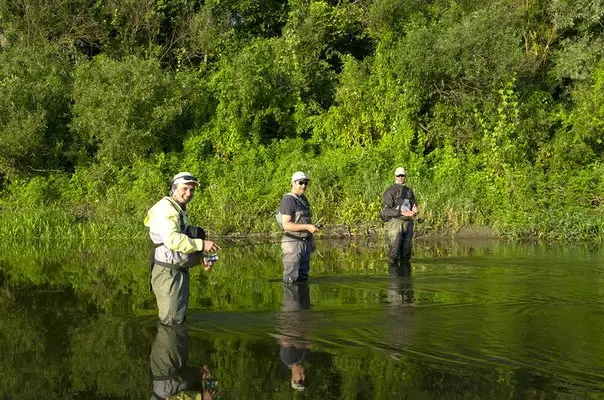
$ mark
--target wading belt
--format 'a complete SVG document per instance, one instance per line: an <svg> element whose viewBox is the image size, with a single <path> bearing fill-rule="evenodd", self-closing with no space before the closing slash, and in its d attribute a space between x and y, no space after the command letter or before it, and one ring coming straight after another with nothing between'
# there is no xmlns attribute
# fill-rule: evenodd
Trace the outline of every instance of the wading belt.
<svg viewBox="0 0 604 400"><path fill-rule="evenodd" d="M285 231L284 236L285 236L289 238L295 239L301 241L306 241L308 240L310 236L304 237L297 236L293 234L286 232Z"/></svg>
<svg viewBox="0 0 604 400"><path fill-rule="evenodd" d="M163 246L163 243L159 244L155 244L151 251L151 258L149 268L149 288L152 293L152 272L154 265L158 265L166 268L173 269L177 270L181 272L188 272L188 268L177 265L172 264L156 260L155 257L155 250L159 247Z"/></svg>

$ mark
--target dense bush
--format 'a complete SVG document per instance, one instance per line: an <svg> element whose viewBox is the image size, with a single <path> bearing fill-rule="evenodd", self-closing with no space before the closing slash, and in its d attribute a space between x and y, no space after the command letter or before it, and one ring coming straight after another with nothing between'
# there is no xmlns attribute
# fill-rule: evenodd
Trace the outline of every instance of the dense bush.
<svg viewBox="0 0 604 400"><path fill-rule="evenodd" d="M604 34L602 27L604 3L579 0L570 2L448 1L268 1L246 0L212 1L166 0L159 2L52 2L0 0L0 235L69 235L81 237L127 237L145 235L141 223L146 210L166 192L170 176L182 169L199 175L203 184L190 208L193 218L216 234L276 232L273 215L295 169L309 172L312 182L309 193L316 219L354 234L375 231L382 193L391 182L393 169L402 164L409 172L409 183L417 193L424 222L417 230L454 232L468 225L491 227L504 236L601 241L604 234L604 144L601 133L604 123Z"/></svg>

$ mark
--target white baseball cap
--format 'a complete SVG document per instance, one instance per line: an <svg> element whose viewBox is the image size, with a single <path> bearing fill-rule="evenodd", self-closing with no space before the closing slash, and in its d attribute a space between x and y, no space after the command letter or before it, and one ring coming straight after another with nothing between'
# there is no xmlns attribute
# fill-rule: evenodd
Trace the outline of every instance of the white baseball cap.
<svg viewBox="0 0 604 400"><path fill-rule="evenodd" d="M174 176L172 180L172 185L179 184L193 183L199 187L199 183L197 179L194 175L189 172L180 172Z"/></svg>
<svg viewBox="0 0 604 400"><path fill-rule="evenodd" d="M301 171L296 171L292 176L292 177L291 181L294 182L302 180L309 180L308 176L303 172Z"/></svg>
<svg viewBox="0 0 604 400"><path fill-rule="evenodd" d="M400 167L396 168L396 169L394 173L395 176L402 175L406 175L405 169L403 167Z"/></svg>

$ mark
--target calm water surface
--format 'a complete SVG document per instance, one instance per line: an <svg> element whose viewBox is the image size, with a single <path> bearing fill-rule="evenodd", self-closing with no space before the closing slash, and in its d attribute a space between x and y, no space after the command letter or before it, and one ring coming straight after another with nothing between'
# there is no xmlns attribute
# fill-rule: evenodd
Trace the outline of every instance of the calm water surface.
<svg viewBox="0 0 604 400"><path fill-rule="evenodd" d="M492 242L416 242L415 256L408 268L389 272L385 262L386 248L381 238L354 242L320 241L311 265L311 282L307 285L283 286L278 280L281 270L280 249L277 244L226 243L214 272L191 271L191 307L185 327L166 328L156 325L154 299L148 290L147 243L117 243L62 245L51 243L4 245L0 259L0 305L3 317L0 323L0 399L142 399L171 397L175 399L200 398L214 390L224 399L604 399L604 249L575 246L511 244ZM201 379L204 364L212 378ZM305 383L291 385L292 377L299 379Z"/></svg>

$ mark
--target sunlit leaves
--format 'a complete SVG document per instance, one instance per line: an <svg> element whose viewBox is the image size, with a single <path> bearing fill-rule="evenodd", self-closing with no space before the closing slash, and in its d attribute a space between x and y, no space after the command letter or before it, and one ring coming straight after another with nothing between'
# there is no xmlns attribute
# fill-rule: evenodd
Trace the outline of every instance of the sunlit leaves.
<svg viewBox="0 0 604 400"><path fill-rule="evenodd" d="M74 102L74 117L70 126L77 136L81 154L84 149L88 155L98 160L106 160L119 166L131 164L133 158L145 156L154 151L173 148L179 146L177 132L169 129L183 113L183 103L174 97L173 76L165 73L156 61L130 57L121 62L98 56L94 61L80 64L75 73Z"/></svg>
<svg viewBox="0 0 604 400"><path fill-rule="evenodd" d="M258 39L247 46L230 60L224 62L222 69L212 78L211 87L218 101L215 118L208 133L218 152L226 156L238 151L251 144L268 143L272 140L292 136L295 132L294 115L299 99L299 88L297 84L297 77L287 50L281 41L274 39Z"/></svg>
<svg viewBox="0 0 604 400"><path fill-rule="evenodd" d="M69 141L66 125L69 119L69 99L71 88L71 82L69 60L54 45L41 45L34 47L12 47L0 52L0 172L9 176L30 174L64 167L66 161L62 152L66 150L66 145Z"/></svg>

